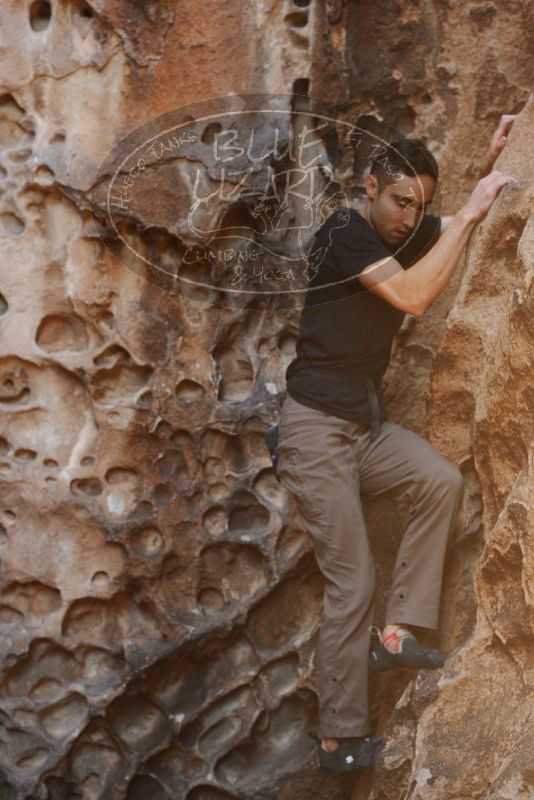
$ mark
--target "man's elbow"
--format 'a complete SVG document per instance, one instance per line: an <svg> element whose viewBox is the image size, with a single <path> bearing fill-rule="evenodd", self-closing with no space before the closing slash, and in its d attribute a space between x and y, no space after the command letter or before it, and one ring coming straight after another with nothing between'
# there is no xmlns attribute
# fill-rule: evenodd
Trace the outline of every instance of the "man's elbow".
<svg viewBox="0 0 534 800"><path fill-rule="evenodd" d="M405 307L405 312L416 317L422 317L427 310L427 306L421 303L410 303Z"/></svg>

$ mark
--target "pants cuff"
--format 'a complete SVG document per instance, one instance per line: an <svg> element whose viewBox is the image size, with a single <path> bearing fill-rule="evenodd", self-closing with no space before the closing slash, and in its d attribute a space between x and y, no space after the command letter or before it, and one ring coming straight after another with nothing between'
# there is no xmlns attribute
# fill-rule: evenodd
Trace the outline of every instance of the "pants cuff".
<svg viewBox="0 0 534 800"><path fill-rule="evenodd" d="M349 738L371 735L371 730L369 725L363 727L359 726L346 728L334 728L327 726L320 726L320 732L319 734L321 738Z"/></svg>
<svg viewBox="0 0 534 800"><path fill-rule="evenodd" d="M432 614L426 614L416 611L412 611L400 608L396 609L387 609L385 619L385 624L399 624L403 623L409 625L414 625L435 630L439 630L439 612Z"/></svg>

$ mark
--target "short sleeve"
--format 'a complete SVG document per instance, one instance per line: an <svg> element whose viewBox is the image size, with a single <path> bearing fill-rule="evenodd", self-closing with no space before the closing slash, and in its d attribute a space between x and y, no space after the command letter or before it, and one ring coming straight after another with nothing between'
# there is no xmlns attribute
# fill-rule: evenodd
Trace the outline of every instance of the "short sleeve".
<svg viewBox="0 0 534 800"><path fill-rule="evenodd" d="M357 276L364 269L371 264L381 260L391 258L392 254L369 225L363 218L352 214L347 226L332 230L332 252L338 270L342 278Z"/></svg>
<svg viewBox="0 0 534 800"><path fill-rule="evenodd" d="M352 212L349 224L342 228L334 230L332 238L333 244L332 250L337 271L341 279L357 278L360 273L371 264L376 264L375 268L369 273L363 285L358 279L358 284L364 289L386 280L396 273L401 269L393 254L362 216L356 212Z"/></svg>

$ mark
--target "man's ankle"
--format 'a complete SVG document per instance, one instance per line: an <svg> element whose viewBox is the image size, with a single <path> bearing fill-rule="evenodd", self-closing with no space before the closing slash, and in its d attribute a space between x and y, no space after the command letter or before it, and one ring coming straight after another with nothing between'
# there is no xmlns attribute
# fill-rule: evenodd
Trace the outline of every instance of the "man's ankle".
<svg viewBox="0 0 534 800"><path fill-rule="evenodd" d="M339 746L339 740L334 738L321 738L321 746L325 751L330 752L334 752Z"/></svg>

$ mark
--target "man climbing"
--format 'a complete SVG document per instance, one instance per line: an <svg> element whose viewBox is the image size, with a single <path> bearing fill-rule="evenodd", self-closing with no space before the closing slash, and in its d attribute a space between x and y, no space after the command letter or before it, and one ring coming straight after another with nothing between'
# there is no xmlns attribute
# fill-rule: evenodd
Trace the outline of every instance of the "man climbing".
<svg viewBox="0 0 534 800"><path fill-rule="evenodd" d="M476 224L483 219L502 188L514 178L495 171L480 180L466 204L453 217L443 218L424 213L434 195L438 178L437 162L421 140L402 139L391 143L374 161L365 179L366 205L361 214L346 206L332 213L317 232L312 250L323 248L322 262L308 289L302 314L296 356L287 371L287 391L281 414L278 443L278 478L293 492L313 542L316 559L325 579L323 612L316 653L319 681L320 764L330 771L352 771L371 765L382 740L370 735L367 693L368 665L380 671L397 667L434 669L443 665L441 652L424 647L416 637L417 628L437 629L444 557L462 494L462 474L425 439L387 419L379 382L389 363L392 341L406 313L421 316L446 287ZM359 494L378 495L392 490L410 502L410 520L397 553L383 632L373 626L375 574ZM491 169L515 117L508 115L501 120L485 160L485 173ZM370 634L376 634L379 639L369 654Z"/></svg>

